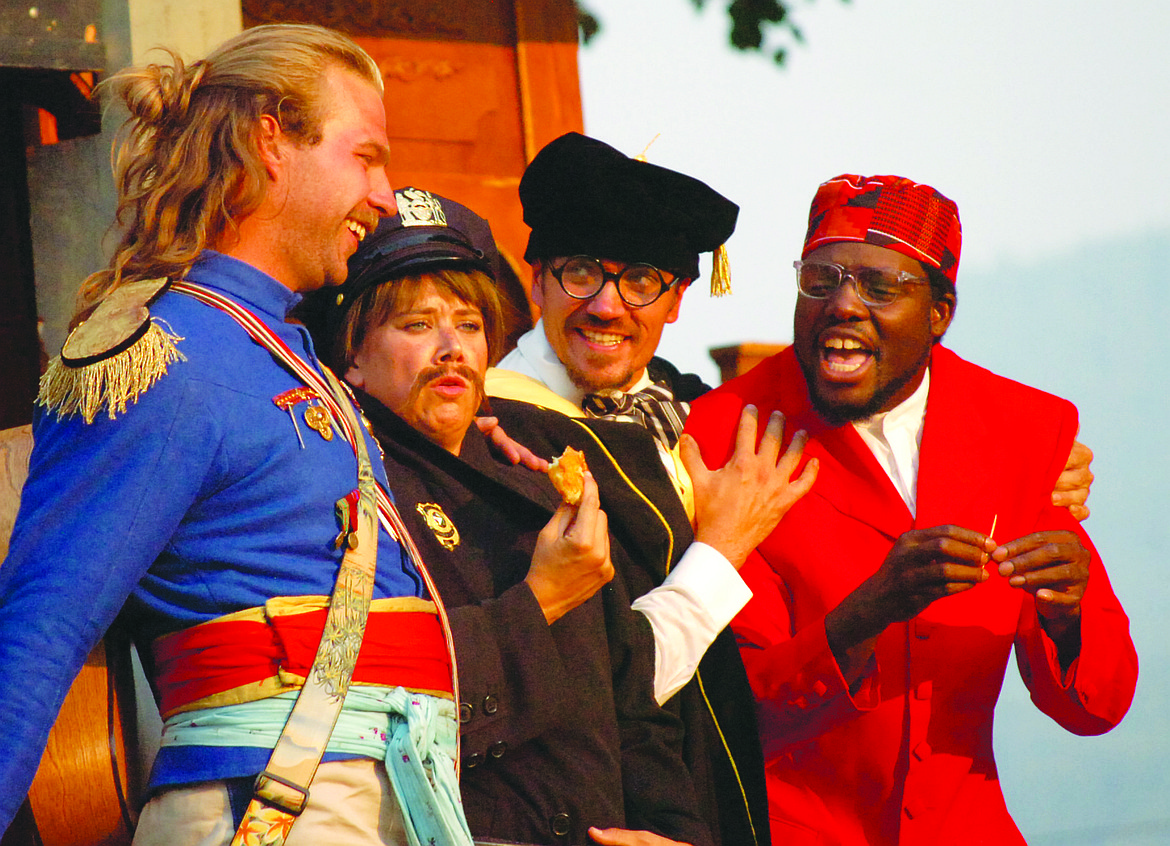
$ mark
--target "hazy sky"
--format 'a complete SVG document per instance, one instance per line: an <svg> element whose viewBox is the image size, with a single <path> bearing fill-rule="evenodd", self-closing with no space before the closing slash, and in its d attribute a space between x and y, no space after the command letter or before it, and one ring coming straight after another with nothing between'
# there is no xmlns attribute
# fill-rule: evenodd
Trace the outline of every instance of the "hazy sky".
<svg viewBox="0 0 1170 846"><path fill-rule="evenodd" d="M807 44L791 48L786 68L775 69L767 55L737 54L726 46L725 1L708 0L702 14L687 0L584 0L603 22L603 32L579 54L586 131L633 155L659 134L648 154L650 160L700 177L741 205L739 225L729 244L735 296L700 308L691 305L662 347L675 362L714 377L715 369L700 348L748 340L791 340L792 263L801 245L809 202L818 183L839 173L894 173L929 183L957 202L965 231L959 286L966 271L1061 253L1087 241L1106 241L1127 233L1170 229L1170 71L1166 70L1165 37L1170 30L1170 4L1156 0L1119 0L1110 4L1080 0L872 0L793 2Z"/></svg>
<svg viewBox="0 0 1170 846"><path fill-rule="evenodd" d="M729 243L734 296L713 301L696 284L659 349L669 360L714 382L718 376L706 348L746 341L790 341L795 289L791 264L799 255L809 202L819 182L843 172L898 174L929 183L958 202L964 233L956 319L946 341L962 354L999 372L1073 399L1081 411L1081 436L1096 452L1090 531L1130 617L1142 667L1135 704L1122 726L1102 738L1073 738L1033 708L1011 665L995 726L997 757L1009 806L1032 846L1150 846L1170 842L1170 801L1165 795L1170 747L1170 642L1163 623L1170 598L1165 562L1170 549L1164 480L1170 471L1170 443L1163 430L1170 413L1161 336L1170 321L1170 79L1164 42L1170 30L1170 4L1159 0L1120 0L1111 4L1042 0L793 0L807 44L791 48L786 68L775 69L767 56L737 54L725 45L724 1L710 0L700 14L689 0L586 0L606 28L579 56L586 131L633 155L657 135L648 159L701 178L741 205L739 224Z"/></svg>

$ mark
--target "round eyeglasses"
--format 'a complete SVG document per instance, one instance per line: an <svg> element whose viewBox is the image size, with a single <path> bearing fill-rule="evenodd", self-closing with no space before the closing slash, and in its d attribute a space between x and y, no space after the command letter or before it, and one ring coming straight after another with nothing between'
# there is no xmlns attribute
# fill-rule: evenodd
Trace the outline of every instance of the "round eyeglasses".
<svg viewBox="0 0 1170 846"><path fill-rule="evenodd" d="M590 256L578 255L567 259L559 268L549 267L550 272L567 295L575 299L586 300L596 296L608 281L614 281L619 295L623 302L631 308L640 308L650 305L662 296L678 279L668 283L664 281L660 270L649 264L638 263L626 265L619 273L611 273L605 270L600 260Z"/></svg>
<svg viewBox="0 0 1170 846"><path fill-rule="evenodd" d="M868 306L884 306L892 303L904 293L909 286L919 284L929 284L929 280L907 272L867 267L846 268L836 263L825 262L795 261L799 293L812 299L827 299L850 277L853 281L855 290L860 300Z"/></svg>

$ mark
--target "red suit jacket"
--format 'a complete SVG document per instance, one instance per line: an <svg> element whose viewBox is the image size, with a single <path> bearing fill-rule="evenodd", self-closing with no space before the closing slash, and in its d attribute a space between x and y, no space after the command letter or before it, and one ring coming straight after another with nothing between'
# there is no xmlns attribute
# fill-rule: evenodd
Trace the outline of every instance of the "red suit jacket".
<svg viewBox="0 0 1170 846"><path fill-rule="evenodd" d="M1064 400L992 374L936 346L921 446L915 519L852 425L829 427L811 409L805 382L791 347L695 402L687 424L712 467L730 455L740 409L749 401L759 408L762 421L776 407L786 414L786 437L803 427L812 436L804 454L821 462L813 490L794 506L742 570L755 595L733 624L759 707L773 841L793 846L808 844L1008 844L1024 842L1005 807L992 752L992 716L1013 643L1020 672L1036 705L1067 729L1079 735L1103 734L1123 717L1133 696L1138 664L1123 612L1091 541L1066 510L1050 505L1050 493L1070 451L1077 428L1076 408ZM989 533L1002 543L1046 528L1075 530L1093 557L1082 608L1080 655L1062 675L1053 643L1042 629L1031 597L997 575L970 591L937 601L908 623L891 626L877 639L876 657L851 695L826 641L824 615L879 567L897 538L909 529L951 524Z"/></svg>

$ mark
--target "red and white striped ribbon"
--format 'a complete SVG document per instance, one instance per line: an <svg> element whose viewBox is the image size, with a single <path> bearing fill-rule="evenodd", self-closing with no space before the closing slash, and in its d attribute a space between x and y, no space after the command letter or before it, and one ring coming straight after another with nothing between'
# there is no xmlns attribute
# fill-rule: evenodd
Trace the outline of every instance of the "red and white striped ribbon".
<svg viewBox="0 0 1170 846"><path fill-rule="evenodd" d="M355 432L339 402L350 400L339 380L322 363L321 367L328 376L309 365L252 312L228 298L208 288L186 281L173 281L170 290L187 295L227 313L259 344L269 351L276 360L308 386L315 389L341 426L344 436L357 453L357 438L362 436L360 432ZM458 677L453 639L447 614L431 576L395 505L381 486L375 485L377 505L383 527L397 541L405 547L435 603L444 632L452 671L455 702L459 702Z"/></svg>

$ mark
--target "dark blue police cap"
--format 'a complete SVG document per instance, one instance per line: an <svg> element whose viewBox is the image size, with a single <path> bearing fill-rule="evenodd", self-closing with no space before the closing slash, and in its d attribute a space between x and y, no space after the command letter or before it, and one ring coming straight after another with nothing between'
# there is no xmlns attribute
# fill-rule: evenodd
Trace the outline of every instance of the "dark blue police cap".
<svg viewBox="0 0 1170 846"><path fill-rule="evenodd" d="M347 280L338 291L344 301L351 303L368 288L397 276L449 265L471 266L497 279L499 256L488 222L461 204L420 189L408 187L395 192L398 214L382 220L376 230L365 238L350 260Z"/></svg>
<svg viewBox="0 0 1170 846"><path fill-rule="evenodd" d="M447 268L481 270L494 280L500 279L500 258L488 221L461 204L421 189L407 187L395 191L398 214L382 219L375 231L367 235L349 261L347 279L341 286L317 290L309 294L297 309L297 315L308 327L320 351L328 353L348 311L366 290L398 277Z"/></svg>

